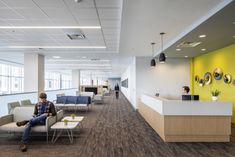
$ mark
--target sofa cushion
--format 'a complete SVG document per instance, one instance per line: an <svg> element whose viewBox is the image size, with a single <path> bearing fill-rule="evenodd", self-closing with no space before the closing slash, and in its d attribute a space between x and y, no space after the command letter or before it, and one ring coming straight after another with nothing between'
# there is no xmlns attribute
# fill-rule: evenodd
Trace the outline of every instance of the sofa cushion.
<svg viewBox="0 0 235 157"><path fill-rule="evenodd" d="M59 96L58 98L57 96L56 103L57 104L65 104L66 100L67 100L67 96Z"/></svg>
<svg viewBox="0 0 235 157"><path fill-rule="evenodd" d="M77 102L77 96L67 96L67 98L65 104L76 104Z"/></svg>
<svg viewBox="0 0 235 157"><path fill-rule="evenodd" d="M90 104L91 102L91 98L88 96L77 96L77 104Z"/></svg>
<svg viewBox="0 0 235 157"><path fill-rule="evenodd" d="M25 127L25 126L18 127L16 124L16 122L13 122L0 126L0 130L2 131L17 132L23 132ZM35 132L46 132L46 126L44 125L37 125L31 128L33 129L30 131Z"/></svg>
<svg viewBox="0 0 235 157"><path fill-rule="evenodd" d="M14 107L13 114L13 121L15 122L24 120L28 120L32 118L34 111L34 107L16 107L15 109Z"/></svg>

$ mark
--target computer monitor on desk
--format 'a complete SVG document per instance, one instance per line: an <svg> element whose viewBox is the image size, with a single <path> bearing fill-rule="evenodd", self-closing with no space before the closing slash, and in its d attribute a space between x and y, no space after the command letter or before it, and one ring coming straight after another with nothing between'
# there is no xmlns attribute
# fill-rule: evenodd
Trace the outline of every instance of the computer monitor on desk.
<svg viewBox="0 0 235 157"><path fill-rule="evenodd" d="M191 98L191 100L199 100L199 95L192 95Z"/></svg>
<svg viewBox="0 0 235 157"><path fill-rule="evenodd" d="M182 95L182 100L191 100L191 95Z"/></svg>
<svg viewBox="0 0 235 157"><path fill-rule="evenodd" d="M182 95L182 100L199 100L199 95Z"/></svg>

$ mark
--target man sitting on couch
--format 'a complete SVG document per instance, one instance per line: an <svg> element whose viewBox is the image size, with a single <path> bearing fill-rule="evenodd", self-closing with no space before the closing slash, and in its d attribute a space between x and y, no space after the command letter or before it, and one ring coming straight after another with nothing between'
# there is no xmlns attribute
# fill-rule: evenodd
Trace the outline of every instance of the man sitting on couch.
<svg viewBox="0 0 235 157"><path fill-rule="evenodd" d="M23 152L27 151L27 146L25 145L29 142L28 141L30 134L31 128L36 125L45 125L46 121L46 118L49 116L55 116L56 114L56 112L55 107L53 103L49 101L47 101L47 96L45 93L41 93L39 97L40 99L40 101L35 105L34 114L33 112L33 117L32 119L19 122L18 122L15 124L19 127L25 125L26 125L24 130L20 147L20 150Z"/></svg>

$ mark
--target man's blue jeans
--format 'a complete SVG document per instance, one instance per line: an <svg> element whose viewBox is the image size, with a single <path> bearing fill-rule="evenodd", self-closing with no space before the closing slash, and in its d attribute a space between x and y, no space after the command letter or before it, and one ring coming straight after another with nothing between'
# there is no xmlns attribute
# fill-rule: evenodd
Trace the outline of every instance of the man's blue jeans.
<svg viewBox="0 0 235 157"><path fill-rule="evenodd" d="M47 117L45 115L41 115L37 117L35 117L31 119L30 120L25 127L25 129L23 133L22 139L22 143L26 144L28 141L30 134L31 128L36 125L45 125L46 119Z"/></svg>

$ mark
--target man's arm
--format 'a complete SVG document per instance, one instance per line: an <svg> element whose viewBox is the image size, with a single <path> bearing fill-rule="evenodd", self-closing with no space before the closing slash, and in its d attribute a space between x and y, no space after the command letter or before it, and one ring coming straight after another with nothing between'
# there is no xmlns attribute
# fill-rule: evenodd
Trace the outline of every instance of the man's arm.
<svg viewBox="0 0 235 157"><path fill-rule="evenodd" d="M54 104L51 102L50 103L50 111L49 116L56 116L57 113L56 112Z"/></svg>
<svg viewBox="0 0 235 157"><path fill-rule="evenodd" d="M36 104L34 109L34 113L33 113L35 117L38 113L38 104Z"/></svg>

